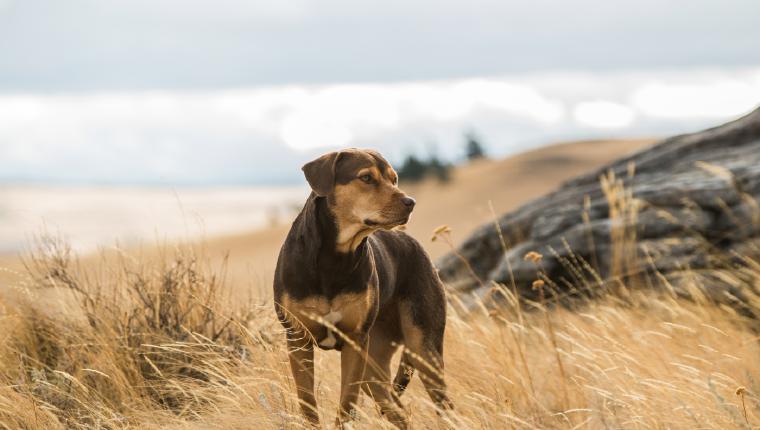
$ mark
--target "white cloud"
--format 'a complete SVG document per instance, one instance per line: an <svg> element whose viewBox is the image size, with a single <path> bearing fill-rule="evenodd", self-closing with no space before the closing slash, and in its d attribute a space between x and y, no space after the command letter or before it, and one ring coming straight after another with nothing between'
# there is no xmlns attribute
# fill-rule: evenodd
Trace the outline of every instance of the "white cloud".
<svg viewBox="0 0 760 430"><path fill-rule="evenodd" d="M560 119L564 113L562 104L558 101L544 97L535 88L494 79L469 79L461 80L390 84L351 84L320 87L303 91L298 98L289 100L279 106L285 113L280 122L280 139L294 149L302 150L323 147L345 146L362 139L369 139L416 122L444 122L461 121L469 117L478 109L488 109L503 115L509 115L548 125Z"/></svg>
<svg viewBox="0 0 760 430"><path fill-rule="evenodd" d="M594 101L582 102L576 105L573 111L573 117L579 124L597 128L621 128L629 126L635 121L635 114L634 110L627 106L622 104L608 101L598 100Z"/></svg>
<svg viewBox="0 0 760 430"><path fill-rule="evenodd" d="M354 136L350 129L345 124L317 115L313 116L306 113L299 112L289 116L282 122L281 136L282 140L292 148L301 151L308 150L317 147L329 147L331 146L342 147L350 146Z"/></svg>
<svg viewBox="0 0 760 430"><path fill-rule="evenodd" d="M635 90L632 96L632 105L646 115L664 118L716 118L736 116L746 112L760 104L760 72L741 80L719 77L713 80L689 83L672 83L657 81L645 84Z"/></svg>
<svg viewBox="0 0 760 430"><path fill-rule="evenodd" d="M413 145L435 141L445 156L457 155L462 131L474 126L499 155L560 139L571 139L607 135L611 129L621 134L668 134L716 124L751 110L760 100L760 68L743 69L608 73L558 73L537 75L391 83L280 86L209 91L157 91L90 93L59 95L0 95L0 173L5 177L56 177L110 180L141 180L147 177L180 180L234 176L262 179L286 160L288 156L304 157L316 150L349 146L374 146L400 157Z"/></svg>

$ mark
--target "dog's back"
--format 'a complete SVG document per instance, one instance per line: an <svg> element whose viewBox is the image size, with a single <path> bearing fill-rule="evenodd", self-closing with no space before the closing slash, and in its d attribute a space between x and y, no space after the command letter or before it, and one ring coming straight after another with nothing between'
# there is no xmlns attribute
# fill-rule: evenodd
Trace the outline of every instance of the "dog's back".
<svg viewBox="0 0 760 430"><path fill-rule="evenodd" d="M368 239L368 245L372 247L380 283L381 304L396 301L409 303L413 311L423 311L414 314L425 314L425 318L420 318L441 319L440 323L445 323L445 313L438 315L430 311L441 308L440 304L445 302L444 288L430 259L420 243L415 239L402 231L393 230L389 231L381 230L372 235ZM435 306L428 306L429 301L436 301ZM441 310L445 311L445 304Z"/></svg>

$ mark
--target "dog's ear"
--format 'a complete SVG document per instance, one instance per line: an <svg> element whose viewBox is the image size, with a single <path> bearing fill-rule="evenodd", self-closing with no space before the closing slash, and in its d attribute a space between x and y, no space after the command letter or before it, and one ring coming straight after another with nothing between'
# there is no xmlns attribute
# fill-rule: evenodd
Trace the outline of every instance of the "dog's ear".
<svg viewBox="0 0 760 430"><path fill-rule="evenodd" d="M313 191L319 196L324 197L331 193L335 184L335 173L338 160L342 152L331 152L320 157L306 164L302 167L305 177Z"/></svg>

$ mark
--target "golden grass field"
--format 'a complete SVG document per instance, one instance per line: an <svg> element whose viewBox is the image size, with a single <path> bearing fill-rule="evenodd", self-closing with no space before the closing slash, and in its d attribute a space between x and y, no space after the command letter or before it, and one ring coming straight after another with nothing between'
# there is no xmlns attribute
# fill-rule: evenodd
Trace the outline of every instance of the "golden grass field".
<svg viewBox="0 0 760 430"><path fill-rule="evenodd" d="M76 258L68 253L65 245L52 239L42 240L21 266L16 259L4 260L3 281L12 287L0 292L0 428L241 428L303 428L283 342L283 334L268 297L274 255L287 226L243 235L209 240L201 245L165 246ZM760 428L760 347L756 324L728 308L712 304L699 291L708 287L694 282L690 299L678 298L669 290L651 292L626 284L598 299L565 308L546 303L516 306L508 286L494 286L494 294L504 294L511 304L496 312L484 306L469 314L458 314L451 305L445 344L446 374L455 411L439 417L416 378L402 398L410 414L413 428L493 429L510 428ZM456 170L449 186L426 183L407 188L419 201L410 230L435 256L447 250L429 237L437 224L450 224L458 241L475 226L490 219L489 198L499 214L553 189L562 181L648 143L649 142L581 143L546 148L501 161L485 161ZM316 353L318 401L323 425L331 427L337 411L339 353ZM354 428L390 428L367 397L362 398ZM760 281L760 263L747 256L745 274ZM747 305L760 309L760 300L751 300ZM228 250L229 260L219 257Z"/></svg>

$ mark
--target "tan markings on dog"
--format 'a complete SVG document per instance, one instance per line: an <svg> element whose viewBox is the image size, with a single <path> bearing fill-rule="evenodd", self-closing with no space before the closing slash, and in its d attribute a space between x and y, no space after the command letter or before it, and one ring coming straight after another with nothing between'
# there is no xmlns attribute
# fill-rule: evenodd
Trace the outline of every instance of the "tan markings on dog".
<svg viewBox="0 0 760 430"><path fill-rule="evenodd" d="M322 346L330 348L336 344L336 339L330 327L335 327L343 333L350 334L360 331L367 319L370 310L375 300L375 289L371 287L365 291L358 293L347 293L336 296L331 302L320 296L314 296L298 301L292 299L287 293L283 294L281 305L285 310L285 315L293 326L306 331ZM326 337L320 340L326 329Z"/></svg>
<svg viewBox="0 0 760 430"><path fill-rule="evenodd" d="M412 306L409 303L403 302L399 305L401 326L404 336L404 341L408 349L416 351L422 349L425 340L424 338L424 334L421 328L416 325L413 320Z"/></svg>
<svg viewBox="0 0 760 430"><path fill-rule="evenodd" d="M385 176L390 180L393 185L397 184L398 180L398 176L394 169L390 167L389 166L386 170L386 174Z"/></svg>
<svg viewBox="0 0 760 430"><path fill-rule="evenodd" d="M332 208L338 228L338 234L336 246L339 252L353 251L358 247L362 240L378 229L374 226L370 227L364 224L364 219L378 211L378 203L371 194L366 192L362 183L358 181L353 181L345 185L336 185L334 193L335 204Z"/></svg>
<svg viewBox="0 0 760 430"><path fill-rule="evenodd" d="M331 208L338 226L337 251L342 252L354 251L364 238L381 228L390 228L400 223L408 215L400 199L404 195L395 184L390 174L393 170L390 167L384 176L376 165L357 171L357 178L368 174L372 176L373 184L369 185L357 179L346 184L335 185L333 204ZM372 221L376 225L366 225L367 220Z"/></svg>
<svg viewBox="0 0 760 430"><path fill-rule="evenodd" d="M338 295L332 302L331 309L340 310L342 317L341 321L335 327L347 333L352 333L360 331L367 319L370 310L375 298L374 288L371 287L364 291L359 293L350 293Z"/></svg>
<svg viewBox="0 0 760 430"><path fill-rule="evenodd" d="M324 297L314 296L298 301L294 300L286 293L282 296L280 305L283 308L285 317L293 328L307 332L311 337L317 337L324 328L312 318L312 315L324 315L328 313L330 308L328 300Z"/></svg>
<svg viewBox="0 0 760 430"><path fill-rule="evenodd" d="M366 174L370 174L373 178L374 180L378 180L381 178L381 174L379 169L375 166L373 166L368 168L362 169L358 172L357 171L357 176L362 176Z"/></svg>
<svg viewBox="0 0 760 430"><path fill-rule="evenodd" d="M325 348L332 348L336 346L337 340L333 331L330 327L327 327L327 337L323 339L318 342L319 345ZM342 318L342 313L339 311L332 311L324 316L324 320L333 326L340 322Z"/></svg>

